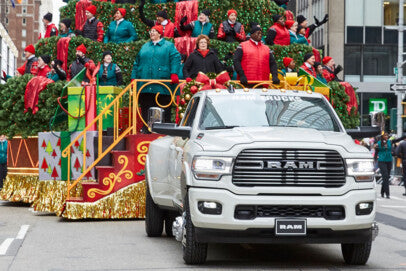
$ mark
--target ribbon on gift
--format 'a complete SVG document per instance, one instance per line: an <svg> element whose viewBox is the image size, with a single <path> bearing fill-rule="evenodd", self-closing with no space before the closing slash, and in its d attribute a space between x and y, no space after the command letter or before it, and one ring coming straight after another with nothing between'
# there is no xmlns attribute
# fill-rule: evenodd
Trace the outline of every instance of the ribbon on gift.
<svg viewBox="0 0 406 271"><path fill-rule="evenodd" d="M195 80L198 84L202 85L200 89L200 90L217 89L227 89L227 85L231 79L230 78L228 72L224 71L217 75L215 79L211 79L205 74L201 72L199 72Z"/></svg>

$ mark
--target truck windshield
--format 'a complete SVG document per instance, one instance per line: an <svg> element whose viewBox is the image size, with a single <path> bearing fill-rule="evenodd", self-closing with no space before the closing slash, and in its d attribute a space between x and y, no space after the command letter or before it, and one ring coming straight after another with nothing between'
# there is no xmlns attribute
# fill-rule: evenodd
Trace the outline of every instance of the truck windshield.
<svg viewBox="0 0 406 271"><path fill-rule="evenodd" d="M319 98L284 95L232 94L220 94L211 96L206 99L200 120L200 129L204 130L223 129L230 129L236 127L256 127L260 126L281 127L289 127L310 128L325 131L340 131L338 123L327 103L323 99Z"/></svg>

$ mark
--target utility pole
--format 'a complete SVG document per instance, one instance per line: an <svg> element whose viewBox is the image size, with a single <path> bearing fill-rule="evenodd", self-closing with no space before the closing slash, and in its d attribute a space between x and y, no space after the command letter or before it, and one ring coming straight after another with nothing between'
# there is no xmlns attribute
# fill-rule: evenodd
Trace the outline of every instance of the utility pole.
<svg viewBox="0 0 406 271"><path fill-rule="evenodd" d="M397 84L403 84L403 52L404 24L403 26L404 20L404 0L399 0L399 11L398 34L398 55L397 70L398 68ZM396 90L397 100L397 136L400 137L403 135L403 121L402 117L403 113L403 108L402 104L403 98L403 91Z"/></svg>

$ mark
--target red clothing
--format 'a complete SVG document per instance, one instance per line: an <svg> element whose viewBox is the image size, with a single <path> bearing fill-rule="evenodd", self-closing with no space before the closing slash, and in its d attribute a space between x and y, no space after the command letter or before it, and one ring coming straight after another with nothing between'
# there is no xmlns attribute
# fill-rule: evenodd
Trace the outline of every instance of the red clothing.
<svg viewBox="0 0 406 271"><path fill-rule="evenodd" d="M168 37L173 38L174 36L175 31L175 27L174 23L172 23L168 18L167 22L168 21L167 25L164 26L162 25L164 29L163 37L164 35L164 37ZM156 22L156 25L160 25L160 22L159 24L157 20Z"/></svg>
<svg viewBox="0 0 406 271"><path fill-rule="evenodd" d="M270 51L269 47L260 42L257 44L251 40L240 43L243 52L243 56L241 61L241 65L245 75L248 81L265 81L269 80L270 68L269 57L270 59Z"/></svg>
<svg viewBox="0 0 406 271"><path fill-rule="evenodd" d="M276 35L274 40L274 44L281 45L290 45L290 34L288 30L285 26L283 26L278 23L274 23L274 25L270 28L273 29L276 31Z"/></svg>
<svg viewBox="0 0 406 271"><path fill-rule="evenodd" d="M58 30L56 26L52 23L51 23L47 25L45 34L44 38L48 38L52 36L58 36Z"/></svg>
<svg viewBox="0 0 406 271"><path fill-rule="evenodd" d="M202 58L206 57L207 53L208 55L209 49L204 50L198 49L196 50L200 52L200 54L204 57Z"/></svg>
<svg viewBox="0 0 406 271"><path fill-rule="evenodd" d="M48 73L51 71L51 68L47 65L43 66L42 68L38 67L38 70L36 75L38 76L42 76L47 77Z"/></svg>
<svg viewBox="0 0 406 271"><path fill-rule="evenodd" d="M322 73L324 78L325 78L327 82L329 82L335 79L335 74L331 72L325 68L323 68L323 73Z"/></svg>
<svg viewBox="0 0 406 271"><path fill-rule="evenodd" d="M243 25L241 25L241 28L239 32L237 33L236 31L236 36L235 36L237 40L241 42L246 41L246 36ZM219 27L217 38L220 40L224 40L226 37L226 33L224 31L224 27L222 22ZM234 25L236 24L230 24L230 26L234 28Z"/></svg>
<svg viewBox="0 0 406 271"><path fill-rule="evenodd" d="M304 70L311 75L316 78L317 76L317 74L315 69L312 65L309 69L305 64L305 63L300 67Z"/></svg>

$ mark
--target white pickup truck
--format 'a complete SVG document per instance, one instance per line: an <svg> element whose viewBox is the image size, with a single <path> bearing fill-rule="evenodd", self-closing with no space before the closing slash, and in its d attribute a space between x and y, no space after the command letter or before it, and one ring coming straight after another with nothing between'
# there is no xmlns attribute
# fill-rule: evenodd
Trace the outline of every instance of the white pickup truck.
<svg viewBox="0 0 406 271"><path fill-rule="evenodd" d="M376 198L373 165L373 160L367 149L354 143L326 98L320 94L301 91L258 89L218 90L199 91L190 101L180 125L165 123L153 123L152 131L167 135L151 143L146 162L147 193L146 198L146 231L148 236L161 236L165 222L166 234L182 242L184 261L188 264L200 264L206 261L207 243L340 243L345 262L349 264L365 264L369 257L372 242L378 233L378 228L375 222ZM359 129L351 134L365 135Z"/></svg>

